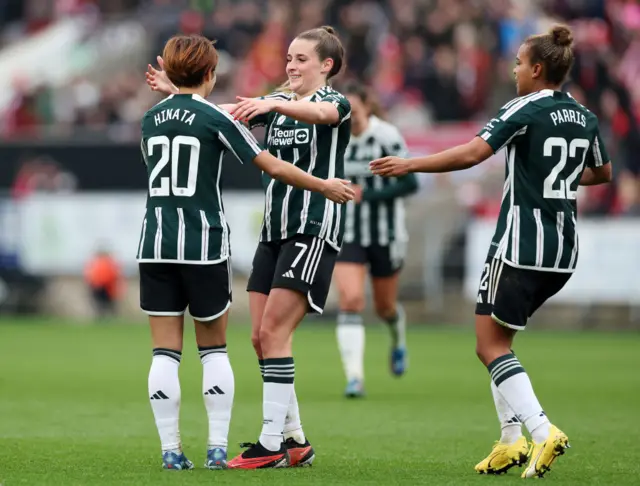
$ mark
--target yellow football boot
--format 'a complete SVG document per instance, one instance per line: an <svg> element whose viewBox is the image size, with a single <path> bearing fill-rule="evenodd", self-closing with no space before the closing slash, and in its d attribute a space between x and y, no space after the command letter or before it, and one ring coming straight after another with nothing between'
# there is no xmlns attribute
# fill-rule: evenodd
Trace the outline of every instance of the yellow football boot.
<svg viewBox="0 0 640 486"><path fill-rule="evenodd" d="M570 447L567 435L555 426L551 425L549 436L544 442L538 443L532 442L531 448L529 452L530 461L523 473L521 478L529 478L542 477L546 472L550 470L552 464L558 456L564 454L566 449Z"/></svg>
<svg viewBox="0 0 640 486"><path fill-rule="evenodd" d="M498 441L495 444L490 454L482 461L475 466L475 470L480 474L499 474L504 473L513 466L520 466L526 463L529 446L525 437L521 436L514 444L505 444Z"/></svg>

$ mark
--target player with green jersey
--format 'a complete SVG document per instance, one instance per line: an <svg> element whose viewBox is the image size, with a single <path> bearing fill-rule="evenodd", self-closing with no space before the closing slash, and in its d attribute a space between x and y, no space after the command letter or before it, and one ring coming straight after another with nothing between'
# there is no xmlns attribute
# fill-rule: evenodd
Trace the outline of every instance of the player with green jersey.
<svg viewBox="0 0 640 486"><path fill-rule="evenodd" d="M337 255L342 243L344 230L344 208L317 196L308 190L297 190L283 184L270 174L263 174L265 197L264 219L248 285L249 299L252 321L252 342L258 358L264 384L263 431L258 442L228 464L231 468L256 468L310 465L316 455L302 429L297 398L294 386L294 369L291 346L291 335L307 312L322 313ZM287 67L288 83L279 91L257 99L238 97L238 103L219 105L252 127L262 125L267 127L265 143L270 153L317 177L342 177L344 170L344 154L349 141L351 109L347 99L328 85L328 80L340 72L344 57L342 44L331 27L323 27L300 33L289 46ZM148 65L147 82L152 89L169 94L177 91L164 72ZM158 57L159 66L163 68L163 59Z"/></svg>
<svg viewBox="0 0 640 486"><path fill-rule="evenodd" d="M568 446L567 435L550 423L535 394L528 376L512 349L515 333L525 328L528 318L548 299L562 289L575 269L578 259L577 212L577 186L607 183L611 180L611 164L599 132L597 117L560 89L573 62L571 30L564 26L555 26L549 33L528 37L518 51L514 72L519 97L508 103L486 125L471 142L431 156L413 159L386 158L372 162L372 172L382 175L400 175L410 172L446 172L468 168L485 160L504 147L506 159L506 175L499 218L481 279L476 308L477 354L490 373L492 392L501 427L501 437L487 458L475 466L478 473L498 474L530 460L521 477L525 478L542 477ZM532 439L530 446L522 433L522 424L528 429Z"/></svg>
<svg viewBox="0 0 640 486"><path fill-rule="evenodd" d="M343 203L354 197L348 182L333 178L319 178L273 156L262 148L248 130L222 109L206 101L214 86L218 55L211 42L200 36L178 36L169 40L163 52L166 74L178 90L147 112L142 121L142 152L148 175L148 198L137 255L140 272L140 306L149 316L153 345L153 358L148 381L150 400L161 441L164 467L168 469L191 469L194 465L183 455L178 424L180 401L178 370L181 358L184 320L183 316L187 307L194 319L198 348L203 366L203 396L209 420L209 434L205 467L213 470L227 467L227 439L234 394L233 374L226 351L227 311L231 303L229 227L225 219L220 187L222 160L225 152L231 152L243 163L253 163L276 180L304 189L321 193L334 203Z"/></svg>
<svg viewBox="0 0 640 486"><path fill-rule="evenodd" d="M344 234L344 207L321 199L309 192L292 189L265 175L263 181L265 192L265 208L263 225L248 284L252 317L252 339L263 377L263 425L259 440L241 455L229 462L230 467L251 469L287 465L302 466L312 464L315 454L302 429L297 398L294 387L294 364L291 345L293 333L307 312L322 313L331 282L332 273ZM301 33L290 44L287 57L288 86L285 92L275 93L260 99L241 98L230 110L234 116L253 125L265 124L267 129L265 144L271 153L319 177L342 177L344 173L344 154L349 141L351 108L345 97L328 85L328 81L341 70L345 50L331 27L322 27Z"/></svg>

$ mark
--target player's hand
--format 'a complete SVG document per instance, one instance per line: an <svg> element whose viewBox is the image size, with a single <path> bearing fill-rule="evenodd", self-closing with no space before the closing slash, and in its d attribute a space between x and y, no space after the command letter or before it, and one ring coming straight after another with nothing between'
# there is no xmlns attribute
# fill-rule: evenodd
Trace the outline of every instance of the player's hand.
<svg viewBox="0 0 640 486"><path fill-rule="evenodd" d="M370 169L373 174L386 177L397 177L405 175L410 172L410 163L408 159L406 159L394 156L388 156L383 158L374 160L375 161L370 162Z"/></svg>
<svg viewBox="0 0 640 486"><path fill-rule="evenodd" d="M355 192L351 186L351 182L343 179L333 178L324 181L324 186L322 192L325 198L337 203L342 204L353 199L355 195Z"/></svg>
<svg viewBox="0 0 640 486"><path fill-rule="evenodd" d="M248 121L260 114L265 114L273 111L274 106L272 100L262 100L253 98L249 98L237 96L236 98L238 101L235 106L235 108L230 112L236 120Z"/></svg>
<svg viewBox="0 0 640 486"><path fill-rule="evenodd" d="M157 59L160 70L158 70L150 64L148 64L147 72L145 74L146 78L146 82L152 90L168 95L178 93L179 91L175 85L170 81L164 70L164 62L161 56L157 56Z"/></svg>

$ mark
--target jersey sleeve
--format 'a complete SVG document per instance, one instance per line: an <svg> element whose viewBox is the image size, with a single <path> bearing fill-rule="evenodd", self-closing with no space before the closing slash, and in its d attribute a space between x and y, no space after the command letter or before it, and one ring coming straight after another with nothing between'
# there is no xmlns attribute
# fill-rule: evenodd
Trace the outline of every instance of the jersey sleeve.
<svg viewBox="0 0 640 486"><path fill-rule="evenodd" d="M384 156L408 157L409 154L405 140L397 128L391 125L384 125L384 132L382 136L382 145L384 152Z"/></svg>
<svg viewBox="0 0 640 486"><path fill-rule="evenodd" d="M269 119L272 113L266 113L258 115L249 121L248 125L250 129L258 127L265 126L269 123ZM284 92L277 91L267 95L257 98L261 100L268 99L285 100L290 100L290 95Z"/></svg>
<svg viewBox="0 0 640 486"><path fill-rule="evenodd" d="M243 124L238 121L224 117L221 122L218 131L218 138L225 146L229 150L233 153L240 162L245 163L251 163L255 157L263 151L263 149L255 138Z"/></svg>
<svg viewBox="0 0 640 486"><path fill-rule="evenodd" d="M587 167L592 168L600 167L610 162L609 156L599 130L599 126L596 126L596 131L594 139L590 149L587 154L586 163Z"/></svg>
<svg viewBox="0 0 640 486"><path fill-rule="evenodd" d="M526 101L522 101L515 99L503 107L496 116L489 121L480 131L477 135L488 143L495 153L499 151L517 136L525 133L529 118L529 112Z"/></svg>
<svg viewBox="0 0 640 486"><path fill-rule="evenodd" d="M341 124L351 116L351 107L349 102L346 97L336 91L330 91L319 96L318 102L328 102L332 104L337 108L339 116L339 121L333 126L337 126Z"/></svg>

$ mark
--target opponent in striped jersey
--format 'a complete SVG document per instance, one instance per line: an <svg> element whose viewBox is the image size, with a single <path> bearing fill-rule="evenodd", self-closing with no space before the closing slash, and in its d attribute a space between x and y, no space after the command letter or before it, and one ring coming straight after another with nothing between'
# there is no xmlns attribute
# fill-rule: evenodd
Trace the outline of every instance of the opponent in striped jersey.
<svg viewBox="0 0 640 486"><path fill-rule="evenodd" d="M164 467L170 469L190 469L194 466L182 453L178 424L180 397L178 370L182 348L183 315L187 306L195 322L197 340L204 370L203 395L210 425L206 467L213 469L227 468L227 439L234 389L233 375L226 352L226 315L231 302L229 228L225 220L219 185L222 157L229 150L242 162L252 162L276 179L309 190L321 192L333 201L342 203L354 197L347 181L320 179L265 152L246 128L223 110L204 100L213 90L218 55L211 42L200 36L178 36L169 40L164 51L166 74L178 91L150 110L142 120L142 152L148 172L148 191L147 206L138 253L140 272L140 306L149 316L153 340L154 356L149 376L149 394L162 445Z"/></svg>
<svg viewBox="0 0 640 486"><path fill-rule="evenodd" d="M530 316L549 298L559 291L569 279L579 258L576 222L578 185L604 184L611 180L611 165L599 132L596 117L560 89L573 61L571 30L564 26L554 26L549 33L528 37L518 51L514 72L519 97L506 105L471 142L432 156L408 160L387 158L372 163L373 172L384 175L400 175L409 171L444 172L463 169L481 162L505 147L507 166L501 211L480 284L476 309L477 354L487 367L492 379L492 392L502 429L502 436L488 457L475 467L479 473L499 473L530 458L522 477L529 478L543 475L568 445L568 437L549 422L536 397L526 372L511 349L515 331L524 329ZM521 424L525 425L532 437L531 450L527 451L526 440L521 434Z"/></svg>
<svg viewBox="0 0 640 486"><path fill-rule="evenodd" d="M406 367L406 348L404 312L397 302L398 281L406 250L408 235L405 222L404 197L414 192L418 186L415 174L410 174L397 178L389 178L373 175L369 169L369 161L389 155L407 156L406 145L399 131L393 126L372 113L377 108L366 88L358 84L350 84L343 89L352 107L352 137L348 147L345 163L345 172L355 185L357 198L347 204L345 227L345 238L334 273L334 280L338 288L340 312L338 316L336 334L347 383L345 395L350 398L364 396L364 356L365 330L362 315L365 305L365 278L367 270L371 277L374 303L377 315L388 325L391 335L391 350L389 362L392 373L397 376L403 375Z"/></svg>

